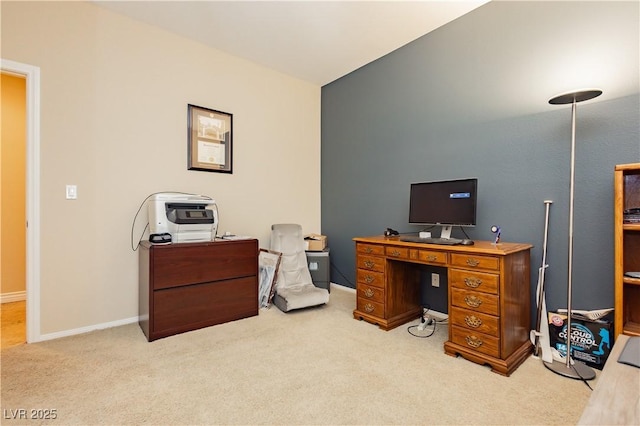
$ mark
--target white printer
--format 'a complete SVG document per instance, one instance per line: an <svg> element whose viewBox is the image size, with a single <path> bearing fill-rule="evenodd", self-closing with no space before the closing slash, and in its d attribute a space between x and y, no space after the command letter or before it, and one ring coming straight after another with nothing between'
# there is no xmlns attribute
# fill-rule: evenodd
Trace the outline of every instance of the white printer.
<svg viewBox="0 0 640 426"><path fill-rule="evenodd" d="M149 240L155 243L166 243L171 242L176 243L187 242L214 241L217 232L218 222L218 213L215 201L209 197L200 195L177 193L159 193L153 195L149 200L148 205L149 227L150 225Z"/></svg>

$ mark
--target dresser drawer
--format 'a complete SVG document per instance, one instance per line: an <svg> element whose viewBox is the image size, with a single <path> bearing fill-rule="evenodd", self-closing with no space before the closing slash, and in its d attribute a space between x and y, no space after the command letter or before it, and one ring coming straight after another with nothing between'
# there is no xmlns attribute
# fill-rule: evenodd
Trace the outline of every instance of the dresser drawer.
<svg viewBox="0 0 640 426"><path fill-rule="evenodd" d="M370 244L357 243L357 252L359 253L373 255L384 255L384 246L380 245Z"/></svg>
<svg viewBox="0 0 640 426"><path fill-rule="evenodd" d="M463 328L497 337L500 337L498 317L458 308L452 310L450 318L452 324Z"/></svg>
<svg viewBox="0 0 640 426"><path fill-rule="evenodd" d="M155 291L151 302L154 310L153 327L153 332L157 334L168 335L253 316L258 314L257 282L255 277L250 277L177 287Z"/></svg>
<svg viewBox="0 0 640 426"><path fill-rule="evenodd" d="M473 350L482 353L495 357L500 357L499 344L499 338L466 329L458 326L452 325L451 330L452 341L457 344Z"/></svg>
<svg viewBox="0 0 640 426"><path fill-rule="evenodd" d="M227 243L187 244L183 246L168 245L154 248L150 263L150 273L154 277L152 288L156 290L160 289L227 279L248 276L256 276L258 272L258 265L256 260L258 249L257 239Z"/></svg>
<svg viewBox="0 0 640 426"><path fill-rule="evenodd" d="M452 288L451 291L451 305L454 306L492 315L499 315L499 296L484 293L468 291L460 289Z"/></svg>
<svg viewBox="0 0 640 426"><path fill-rule="evenodd" d="M371 271L361 269L357 269L357 282L360 284L368 285L381 288L384 288L384 273Z"/></svg>
<svg viewBox="0 0 640 426"><path fill-rule="evenodd" d="M449 282L452 288L458 288L494 294L498 294L499 284L499 275L472 271L454 269L450 269L449 274Z"/></svg>
<svg viewBox="0 0 640 426"><path fill-rule="evenodd" d="M466 268L490 270L495 271L499 271L499 258L491 256L487 256L471 254L455 253L451 253L451 266L454 266Z"/></svg>
<svg viewBox="0 0 640 426"><path fill-rule="evenodd" d="M372 271L381 272L383 273L385 270L385 258L380 257L359 255L357 258L357 267L361 269Z"/></svg>
<svg viewBox="0 0 640 426"><path fill-rule="evenodd" d="M385 254L389 257L403 259L409 259L409 248L403 247L398 247L388 246L387 248L386 246Z"/></svg>
<svg viewBox="0 0 640 426"><path fill-rule="evenodd" d="M357 310L367 314L381 318L384 318L385 312L383 303L379 303L366 298L357 297Z"/></svg>
<svg viewBox="0 0 640 426"><path fill-rule="evenodd" d="M384 302L384 289L363 284L359 283L357 287L357 296L360 298L365 299L383 304Z"/></svg>

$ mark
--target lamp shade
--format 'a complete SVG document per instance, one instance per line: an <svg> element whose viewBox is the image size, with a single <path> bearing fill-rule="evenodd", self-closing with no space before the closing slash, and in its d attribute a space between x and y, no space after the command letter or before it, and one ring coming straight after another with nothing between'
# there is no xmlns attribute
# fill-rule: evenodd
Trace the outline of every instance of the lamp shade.
<svg viewBox="0 0 640 426"><path fill-rule="evenodd" d="M596 89L586 89L572 92L558 95L550 99L549 103L554 105L569 104L576 102L581 102L592 99L599 96L603 93L602 90Z"/></svg>

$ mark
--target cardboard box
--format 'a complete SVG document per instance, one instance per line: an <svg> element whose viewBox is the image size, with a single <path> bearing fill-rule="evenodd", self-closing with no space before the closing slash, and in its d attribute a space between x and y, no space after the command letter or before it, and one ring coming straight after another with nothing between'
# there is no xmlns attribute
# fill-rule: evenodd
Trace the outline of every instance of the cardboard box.
<svg viewBox="0 0 640 426"><path fill-rule="evenodd" d="M313 234L308 234L304 236L305 244L305 251L322 251L326 248L327 244L327 237L323 235L317 234L311 233Z"/></svg>
<svg viewBox="0 0 640 426"><path fill-rule="evenodd" d="M590 366L597 369L602 369L609 355L613 342L613 323L611 319L613 315L610 314L599 320L590 320L572 315L571 322L571 355L574 360L581 361ZM567 315L553 312L549 312L548 316L550 345L555 348L564 356L566 356L566 325Z"/></svg>

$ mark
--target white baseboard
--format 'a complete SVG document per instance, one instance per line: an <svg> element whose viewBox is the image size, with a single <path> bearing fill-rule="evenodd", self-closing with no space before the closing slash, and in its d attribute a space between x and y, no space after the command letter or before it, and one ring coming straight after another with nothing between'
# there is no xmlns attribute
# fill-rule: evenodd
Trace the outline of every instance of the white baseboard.
<svg viewBox="0 0 640 426"><path fill-rule="evenodd" d="M0 303L7 303L21 301L25 301L26 299L26 291L21 291L17 292L13 292L5 293L0 294Z"/></svg>
<svg viewBox="0 0 640 426"><path fill-rule="evenodd" d="M443 321L448 319L448 314L442 313L438 311L430 310L428 310L427 315L428 315L436 319L437 320L441 320Z"/></svg>
<svg viewBox="0 0 640 426"><path fill-rule="evenodd" d="M41 335L37 341L43 341L56 339L81 334L87 333L93 331L105 329L119 326L126 325L138 322L138 316L135 317L104 323L58 332L50 333Z"/></svg>
<svg viewBox="0 0 640 426"><path fill-rule="evenodd" d="M38 341L46 341L90 332L134 323L138 323L139 317L137 316L131 318L93 325L74 329L40 335ZM356 289L344 286L331 282L330 285L341 289L355 293Z"/></svg>
<svg viewBox="0 0 640 426"><path fill-rule="evenodd" d="M356 292L356 289L331 282L329 286L334 287L354 293Z"/></svg>

